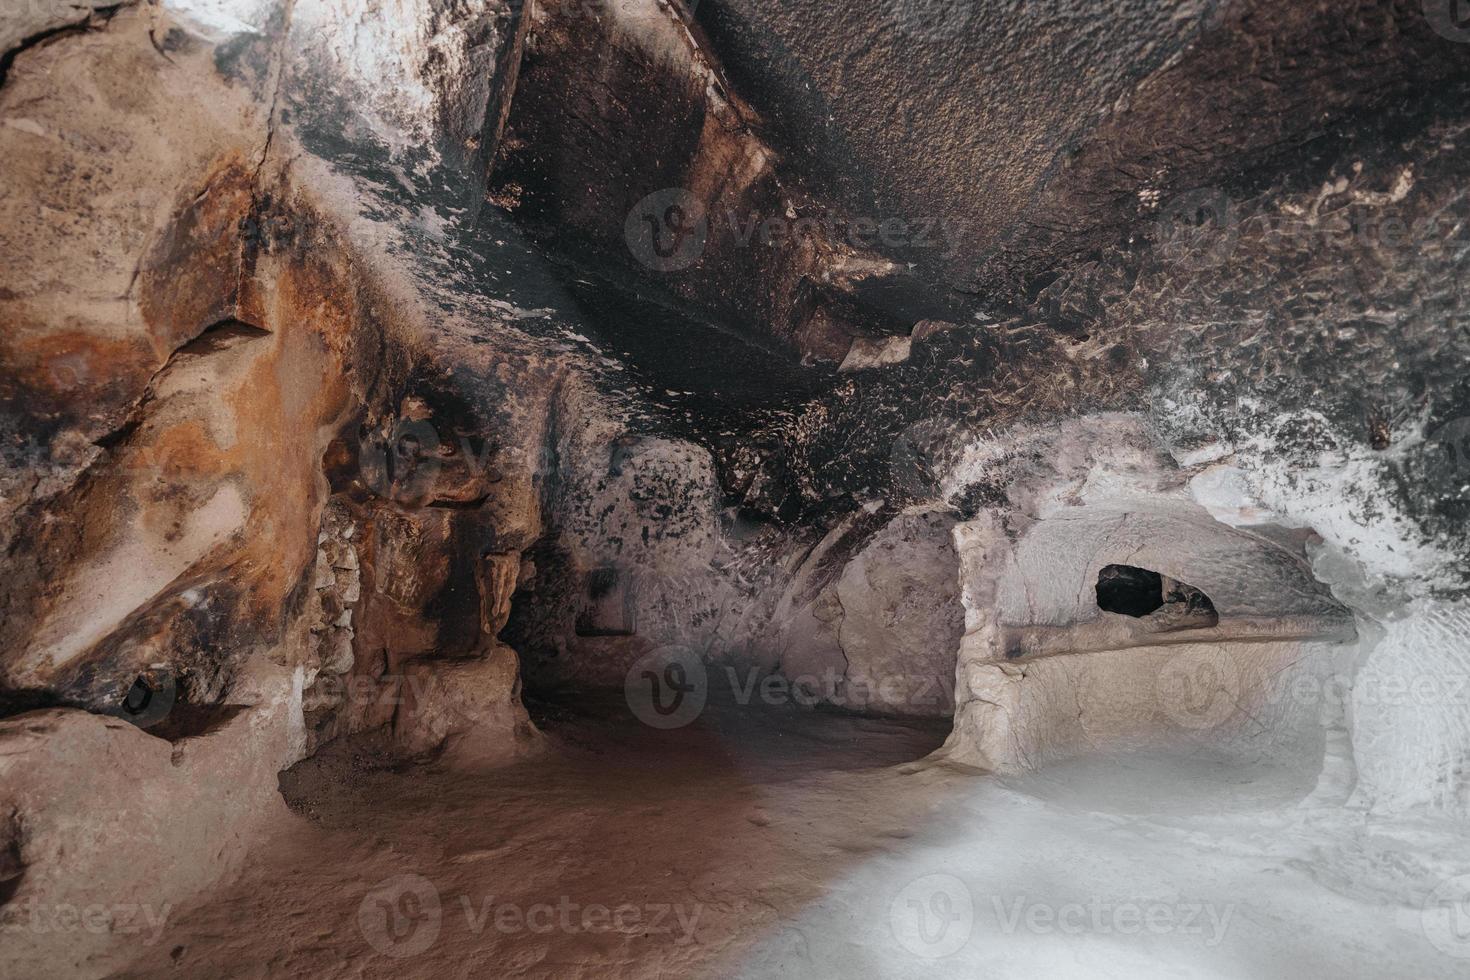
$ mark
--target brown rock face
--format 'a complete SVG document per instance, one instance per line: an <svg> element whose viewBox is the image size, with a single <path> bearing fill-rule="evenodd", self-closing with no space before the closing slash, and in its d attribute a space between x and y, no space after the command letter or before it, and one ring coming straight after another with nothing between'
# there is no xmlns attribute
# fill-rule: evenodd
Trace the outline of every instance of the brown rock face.
<svg viewBox="0 0 1470 980"><path fill-rule="evenodd" d="M9 713L52 704L120 717L115 722L60 708L6 722L2 808L25 828L6 848L21 901L82 900L92 894L180 901L229 873L261 828L280 818L275 773L335 737L381 729L392 752L474 766L510 761L537 744L520 702L516 654L494 639L506 622L524 548L540 534L538 465L560 366L447 321L376 241L351 230L356 211L325 172L292 161L296 138L279 124L292 45L238 37L228 44L167 12L136 7L13 54L0 94L0 147L16 159L0 209L0 243L15 256L0 280L1 434L5 440L1 700ZM55 937L30 936L17 955L33 976L67 960L88 975L116 951L102 941L62 952ZM112 812L83 843L58 829L78 811ZM478 107L493 137L503 108L487 89ZM119 854L162 872L127 879ZM103 766L127 787L80 775ZM172 828L168 813L189 814L189 831Z"/></svg>

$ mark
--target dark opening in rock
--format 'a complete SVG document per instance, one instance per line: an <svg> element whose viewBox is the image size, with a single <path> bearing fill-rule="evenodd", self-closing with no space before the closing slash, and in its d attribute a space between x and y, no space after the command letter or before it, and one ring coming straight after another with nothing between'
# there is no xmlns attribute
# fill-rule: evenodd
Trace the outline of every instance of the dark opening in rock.
<svg viewBox="0 0 1470 980"><path fill-rule="evenodd" d="M1146 626L1150 631L1159 632L1217 626L1218 615L1212 600L1201 590L1152 570L1134 566L1113 564L1100 569L1096 587L1097 605L1104 611L1147 620Z"/></svg>
<svg viewBox="0 0 1470 980"><path fill-rule="evenodd" d="M231 318L212 324L178 349L175 353L201 356L221 351L240 343L269 336L269 330Z"/></svg>
<svg viewBox="0 0 1470 980"><path fill-rule="evenodd" d="M124 695L117 712L124 719L141 728L150 728L167 719L175 707L177 692L176 681L171 673L160 671L152 671L137 677Z"/></svg>
<svg viewBox="0 0 1470 980"><path fill-rule="evenodd" d="M146 711L153 698L153 690L143 677L139 677L134 682L124 698L123 708L126 713L133 716L139 715Z"/></svg>
<svg viewBox="0 0 1470 980"><path fill-rule="evenodd" d="M607 567L594 570L588 575L586 600L576 620L575 630L578 636L626 636L635 634L635 619L632 593L628 585L628 579L616 568Z"/></svg>
<svg viewBox="0 0 1470 980"><path fill-rule="evenodd" d="M1140 618L1155 612L1164 604L1163 591L1163 578L1159 572L1133 566L1115 564L1106 566L1099 573L1096 587L1097 605L1105 611Z"/></svg>
<svg viewBox="0 0 1470 980"><path fill-rule="evenodd" d="M13 814L10 819L0 826L0 909L9 903L18 891L24 877L25 867L22 859L20 845L21 829L18 820Z"/></svg>

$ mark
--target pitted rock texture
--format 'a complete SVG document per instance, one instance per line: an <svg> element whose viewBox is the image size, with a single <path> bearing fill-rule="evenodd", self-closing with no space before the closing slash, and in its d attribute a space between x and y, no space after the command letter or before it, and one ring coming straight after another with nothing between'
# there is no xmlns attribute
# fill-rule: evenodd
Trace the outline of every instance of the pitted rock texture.
<svg viewBox="0 0 1470 980"><path fill-rule="evenodd" d="M1062 266L1091 259L1095 250L1121 243L1152 201L1232 180L1255 167L1284 169L1299 149L1334 139L1358 115L1383 109L1465 72L1465 58L1455 41L1435 31L1418 0L1391 2L1148 2L1005 5L844 0L821 6L764 4L757 0L706 0L696 11L735 86L770 120L773 143L788 151L797 174L820 174L840 207L850 213L950 223L963 246L907 240L895 259L919 264L923 277L980 296L1025 302Z"/></svg>
<svg viewBox="0 0 1470 980"><path fill-rule="evenodd" d="M841 500L891 496L920 500L940 494L966 508L989 492L983 475L961 487L951 475L968 445L1047 418L1116 409L1148 412L1165 445L1184 463L1218 462L1255 499L1362 560L1400 594L1463 589L1470 583L1462 519L1465 452L1458 421L1470 413L1462 367L1470 358L1459 322L1467 249L1459 145L1464 136L1448 96L1380 121L1357 136L1358 145L1244 197L1224 188L1206 194L1197 218L1150 221L1130 250L1111 250L1060 275L1023 318L971 325L916 341L906 363L856 373L776 426L765 437L772 446L750 479L766 499L795 496L808 511ZM1053 309L1069 310L1058 325Z"/></svg>
<svg viewBox="0 0 1470 980"><path fill-rule="evenodd" d="M105 976L137 953L117 938L158 937L178 903L234 875L250 847L267 838L286 812L276 787L278 771L301 758L302 745L293 698L300 698L289 672L261 665L235 687L230 714L214 729L173 743L150 735L126 721L56 708L0 721L0 811L8 815L0 844L16 863L8 869L7 938L0 974L7 976ZM62 907L107 909L107 929L58 929L48 913ZM27 908L40 910L42 929L16 927Z"/></svg>
<svg viewBox="0 0 1470 980"><path fill-rule="evenodd" d="M1325 693L1350 674L1359 655L1354 616L1319 583L1302 545L1269 525L1236 529L1216 521L1186 497L1174 464L1150 445L1141 418L1115 417L1022 434L1014 443L986 446L983 451L1012 464L996 473L989 504L954 530L966 617L960 655L955 729L944 751L949 758L990 769L1023 771L1078 754L1153 743L1235 746L1246 753L1299 755L1311 765L1323 765ZM1210 598L1213 616L1178 619L1161 630L1155 622L1099 607L1101 573L1119 565L1153 570L1170 580L1186 580Z"/></svg>
<svg viewBox="0 0 1470 980"><path fill-rule="evenodd" d="M1453 685L1468 661L1470 435L1466 52L1409 0L927 6L860 0L825 6L709 1L273 0L96 5L38 1L0 15L0 253L0 785L0 898L54 903L103 895L186 902L231 873L278 812L277 772L322 748L453 770L501 765L546 750L520 695L616 692L643 658L675 651L741 690L784 681L807 708L955 719L942 759L1005 772L1136 745L1206 747L1323 772L1324 797L1386 813L1465 814L1470 730ZM107 975L128 953L104 938L35 933L6 950L27 974ZM1096 582L1114 564L1157 574L1161 600L1194 589L1211 603L1150 620L1099 608ZM1408 675L1431 684L1430 705L1380 692Z"/></svg>
<svg viewBox="0 0 1470 980"><path fill-rule="evenodd" d="M805 574L798 574L772 628L780 644L782 674L817 700L852 710L886 714L947 717L954 711L954 673L963 625L963 609L959 600L959 563L951 540L955 517L943 510L911 510L896 515L873 531L846 563L836 567L837 575L810 598L803 596L831 570L832 549L814 552ZM840 553L843 533L852 528L841 528L832 544Z"/></svg>
<svg viewBox="0 0 1470 980"><path fill-rule="evenodd" d="M809 363L840 363L856 338L907 331L913 306L939 316L951 307L885 253L886 230L869 216L839 208L793 174L765 136L766 121L741 98L680 2L636 0L608 4L555 0L537 6L521 95L512 106L495 182L497 198L538 239L616 283L672 298L696 316L721 323L793 352ZM635 100L607 99L608 88L645 93ZM938 239L941 231L926 223L923 234Z"/></svg>

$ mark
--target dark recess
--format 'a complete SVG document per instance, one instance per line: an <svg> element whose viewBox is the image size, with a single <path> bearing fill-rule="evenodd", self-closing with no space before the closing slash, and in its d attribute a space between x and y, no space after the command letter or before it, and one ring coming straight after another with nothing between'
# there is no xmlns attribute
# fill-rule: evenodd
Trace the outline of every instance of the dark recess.
<svg viewBox="0 0 1470 980"><path fill-rule="evenodd" d="M1139 567L1115 564L1106 566L1099 573L1096 588L1097 604L1102 610L1136 618L1141 618L1155 612L1164 604L1163 591L1163 580L1160 573Z"/></svg>

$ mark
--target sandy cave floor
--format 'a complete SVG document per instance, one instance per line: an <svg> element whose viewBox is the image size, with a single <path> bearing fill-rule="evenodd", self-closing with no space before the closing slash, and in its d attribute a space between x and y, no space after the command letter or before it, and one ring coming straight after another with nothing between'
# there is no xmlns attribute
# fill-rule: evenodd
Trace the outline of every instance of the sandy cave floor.
<svg viewBox="0 0 1470 980"><path fill-rule="evenodd" d="M172 909L162 935L148 936L127 977L988 977L1470 977L1470 939L1446 952L1427 939L1420 905L1442 878L1470 871L1470 847L1441 828L1376 821L1338 807L1303 804L1313 782L1300 773L1189 754L1142 754L1074 762L1026 778L998 778L919 761L943 741L944 727L777 709L711 708L691 727L664 733L585 705L541 713L553 748L540 759L485 773L379 766L353 751L332 750L283 775L282 788L296 815L235 883L195 907Z"/></svg>

